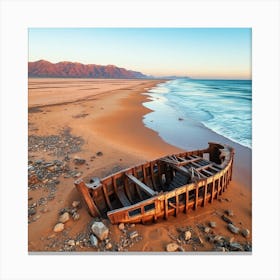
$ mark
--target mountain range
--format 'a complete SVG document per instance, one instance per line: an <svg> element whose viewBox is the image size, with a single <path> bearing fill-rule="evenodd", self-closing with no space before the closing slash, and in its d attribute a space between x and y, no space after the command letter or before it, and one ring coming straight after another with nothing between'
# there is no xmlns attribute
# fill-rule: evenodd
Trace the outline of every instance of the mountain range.
<svg viewBox="0 0 280 280"><path fill-rule="evenodd" d="M128 79L145 79L152 78L151 76L147 76L140 72L129 70L112 65L105 65L107 66L92 64L85 64L74 62L63 61L63 62L54 63L44 60L41 60L33 62L28 62L28 77L44 77L83 78L112 78L121 79L119 78Z"/></svg>

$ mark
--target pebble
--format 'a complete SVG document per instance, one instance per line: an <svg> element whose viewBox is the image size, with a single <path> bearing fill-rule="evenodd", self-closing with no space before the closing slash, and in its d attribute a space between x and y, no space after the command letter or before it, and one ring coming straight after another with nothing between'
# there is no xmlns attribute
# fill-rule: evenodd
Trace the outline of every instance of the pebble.
<svg viewBox="0 0 280 280"><path fill-rule="evenodd" d="M139 235L137 231L132 231L134 232L131 232L128 234L130 239L132 239L138 237L138 235Z"/></svg>
<svg viewBox="0 0 280 280"><path fill-rule="evenodd" d="M209 233L210 232L210 228L209 227L205 227L204 230L205 233Z"/></svg>
<svg viewBox="0 0 280 280"><path fill-rule="evenodd" d="M62 223L66 223L68 220L69 222L70 216L68 212L66 212L62 214L59 218L59 222Z"/></svg>
<svg viewBox="0 0 280 280"><path fill-rule="evenodd" d="M60 223L56 224L53 230L55 232L60 232L64 230L64 224L63 223Z"/></svg>
<svg viewBox="0 0 280 280"><path fill-rule="evenodd" d="M108 250L112 248L112 244L110 242L106 244L105 249Z"/></svg>
<svg viewBox="0 0 280 280"><path fill-rule="evenodd" d="M234 243L230 243L230 249L234 251L244 251L243 246L240 244L236 242L232 242Z"/></svg>
<svg viewBox="0 0 280 280"><path fill-rule="evenodd" d="M81 158L75 158L74 161L75 164L80 165L87 163L86 162L86 160Z"/></svg>
<svg viewBox="0 0 280 280"><path fill-rule="evenodd" d="M241 233L244 237L248 237L250 235L250 231L247 229L242 229Z"/></svg>
<svg viewBox="0 0 280 280"><path fill-rule="evenodd" d="M211 228L215 228L216 226L216 222L212 221L210 221L209 224Z"/></svg>
<svg viewBox="0 0 280 280"><path fill-rule="evenodd" d="M80 216L78 213L74 213L72 216L74 221L75 219L75 221L78 220L79 220Z"/></svg>
<svg viewBox="0 0 280 280"><path fill-rule="evenodd" d="M31 216L36 214L36 209L34 208L29 208L28 211L28 216Z"/></svg>
<svg viewBox="0 0 280 280"><path fill-rule="evenodd" d="M70 246L75 246L75 240L70 240L66 243Z"/></svg>
<svg viewBox="0 0 280 280"><path fill-rule="evenodd" d="M103 153L100 151L95 154L98 156L103 156Z"/></svg>
<svg viewBox="0 0 280 280"><path fill-rule="evenodd" d="M93 247L97 247L98 245L98 241L95 235L91 234L90 236L90 240L91 244Z"/></svg>
<svg viewBox="0 0 280 280"><path fill-rule="evenodd" d="M226 210L225 212L228 216L232 217L234 215L232 210Z"/></svg>
<svg viewBox="0 0 280 280"><path fill-rule="evenodd" d="M184 239L187 241L191 239L191 232L190 231L186 231L184 234Z"/></svg>
<svg viewBox="0 0 280 280"><path fill-rule="evenodd" d="M76 178L80 177L82 174L83 173L79 172L77 173L72 177Z"/></svg>
<svg viewBox="0 0 280 280"><path fill-rule="evenodd" d="M238 234L239 232L239 228L235 227L233 224L229 223L227 227L232 233Z"/></svg>
<svg viewBox="0 0 280 280"><path fill-rule="evenodd" d="M225 222L233 224L232 220L228 218L224 215L222 215L222 218Z"/></svg>
<svg viewBox="0 0 280 280"><path fill-rule="evenodd" d="M120 229L118 230L122 230L121 231L125 229L125 227L124 223L120 223L118 227Z"/></svg>
<svg viewBox="0 0 280 280"><path fill-rule="evenodd" d="M98 237L101 241L107 238L109 233L109 229L101 222L94 222L91 227L92 232Z"/></svg>
<svg viewBox="0 0 280 280"><path fill-rule="evenodd" d="M173 252L177 251L179 247L178 244L174 243L169 243L166 248L167 252Z"/></svg>
<svg viewBox="0 0 280 280"><path fill-rule="evenodd" d="M76 208L77 207L80 205L80 201L73 201L72 203L72 207Z"/></svg>

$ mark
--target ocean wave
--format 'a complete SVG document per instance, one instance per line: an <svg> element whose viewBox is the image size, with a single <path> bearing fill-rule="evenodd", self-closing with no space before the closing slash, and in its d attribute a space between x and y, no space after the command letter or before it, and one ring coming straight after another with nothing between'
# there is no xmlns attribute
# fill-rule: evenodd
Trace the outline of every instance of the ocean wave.
<svg viewBox="0 0 280 280"><path fill-rule="evenodd" d="M191 80L180 79L170 81L159 85L148 92L153 101L145 105L154 111L153 115L158 114L159 118L155 118L155 120L151 122L147 116L145 125L151 128L157 130L160 134L165 136L169 134L168 129L165 128L166 118L177 120L185 118L191 119L204 125L215 132L224 136L229 139L247 147L251 147L251 140L252 136L251 129L252 122L251 109L252 98L251 97L251 81L200 80ZM182 130L181 124L174 123L170 123L173 131L177 127Z"/></svg>

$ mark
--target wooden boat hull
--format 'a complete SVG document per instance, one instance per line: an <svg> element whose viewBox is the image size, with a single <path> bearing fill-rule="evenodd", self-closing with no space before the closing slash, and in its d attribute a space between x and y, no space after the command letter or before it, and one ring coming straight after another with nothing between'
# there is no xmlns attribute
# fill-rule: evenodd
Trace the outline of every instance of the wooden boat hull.
<svg viewBox="0 0 280 280"><path fill-rule="evenodd" d="M130 168L126 169L100 180L96 178L87 184L82 179L76 180L75 185L81 194L92 216L101 216L106 215L112 224L121 223L144 223L157 220L161 218L167 219L171 215L177 216L181 211L187 214L190 209L195 209L200 206L205 207L207 203L211 203L221 195L227 189L232 177L234 150L229 146L216 143L210 143L207 149L186 152L175 155L168 156Z"/></svg>

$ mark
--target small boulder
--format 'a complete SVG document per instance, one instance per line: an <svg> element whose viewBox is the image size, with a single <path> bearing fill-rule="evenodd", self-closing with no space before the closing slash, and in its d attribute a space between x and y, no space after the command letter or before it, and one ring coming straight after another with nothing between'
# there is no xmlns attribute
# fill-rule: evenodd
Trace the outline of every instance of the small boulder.
<svg viewBox="0 0 280 280"><path fill-rule="evenodd" d="M226 214L231 217L234 215L232 210L229 210L229 209L225 211Z"/></svg>
<svg viewBox="0 0 280 280"><path fill-rule="evenodd" d="M70 216L68 212L64 212L61 216L60 214L59 221L61 223L66 223L68 220L69 222Z"/></svg>
<svg viewBox="0 0 280 280"><path fill-rule="evenodd" d="M73 201L72 203L72 207L75 208L76 208L80 205L80 201Z"/></svg>
<svg viewBox="0 0 280 280"><path fill-rule="evenodd" d="M53 230L55 232L60 232L64 230L64 224L63 223L60 223L56 224Z"/></svg>
<svg viewBox="0 0 280 280"><path fill-rule="evenodd" d="M233 251L244 251L243 246L237 242L232 242L234 243L230 243L230 250Z"/></svg>
<svg viewBox="0 0 280 280"><path fill-rule="evenodd" d="M119 227L119 231L120 229L121 231L125 229L125 227L124 223L120 223L118 227Z"/></svg>
<svg viewBox="0 0 280 280"><path fill-rule="evenodd" d="M209 233L210 232L210 228L209 227L205 227L204 230L205 233Z"/></svg>
<svg viewBox="0 0 280 280"><path fill-rule="evenodd" d="M138 237L138 235L139 235L137 231L134 231L129 233L129 238L132 239Z"/></svg>
<svg viewBox="0 0 280 280"><path fill-rule="evenodd" d="M75 240L70 240L66 243L70 246L75 246L76 245Z"/></svg>
<svg viewBox="0 0 280 280"><path fill-rule="evenodd" d="M174 243L169 243L166 248L166 251L169 252L173 252L177 251L179 247L178 244Z"/></svg>
<svg viewBox="0 0 280 280"><path fill-rule="evenodd" d="M190 231L186 231L184 234L184 238L186 242L187 241L191 239L191 232Z"/></svg>
<svg viewBox="0 0 280 280"><path fill-rule="evenodd" d="M77 165L81 165L85 163L86 161L87 160L77 157L74 159L74 163Z"/></svg>
<svg viewBox="0 0 280 280"><path fill-rule="evenodd" d="M227 227L232 233L237 234L239 233L239 228L235 227L233 224L229 223Z"/></svg>
<svg viewBox="0 0 280 280"><path fill-rule="evenodd" d="M248 237L250 235L250 231L247 229L242 229L241 233L244 237Z"/></svg>
<svg viewBox="0 0 280 280"><path fill-rule="evenodd" d="M97 247L98 245L98 241L96 237L94 236L96 235L91 234L90 237L90 242L93 247Z"/></svg>
<svg viewBox="0 0 280 280"><path fill-rule="evenodd" d="M78 220L80 217L80 215L79 214L75 212L75 214L74 212L72 216L74 221Z"/></svg>
<svg viewBox="0 0 280 280"><path fill-rule="evenodd" d="M110 242L106 244L105 248L106 250L110 250L112 248L112 244Z"/></svg>
<svg viewBox="0 0 280 280"><path fill-rule="evenodd" d="M94 222L91 227L92 232L98 237L101 241L107 238L109 233L109 229L101 222Z"/></svg>
<svg viewBox="0 0 280 280"><path fill-rule="evenodd" d="M215 228L216 226L216 222L212 221L211 222L210 220L209 225L211 228Z"/></svg>

